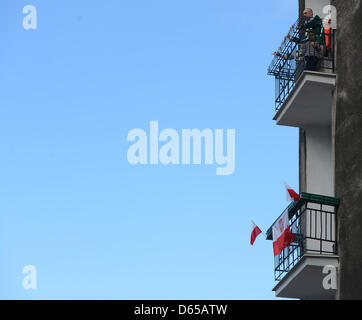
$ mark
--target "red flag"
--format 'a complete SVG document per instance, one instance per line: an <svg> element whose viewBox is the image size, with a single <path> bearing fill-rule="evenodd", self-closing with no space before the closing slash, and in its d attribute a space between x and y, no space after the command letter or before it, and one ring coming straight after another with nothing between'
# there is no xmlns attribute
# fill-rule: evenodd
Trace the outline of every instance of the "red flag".
<svg viewBox="0 0 362 320"><path fill-rule="evenodd" d="M253 222L255 221L252 221L252 229L250 243L252 245L254 244L255 240L260 233L262 233L262 232L258 226Z"/></svg>
<svg viewBox="0 0 362 320"><path fill-rule="evenodd" d="M284 182L287 192L287 201L294 201L294 202L299 200L300 199L300 195L293 190L286 182Z"/></svg>
<svg viewBox="0 0 362 320"><path fill-rule="evenodd" d="M286 209L281 216L272 227L273 239L273 244L274 256L279 255L285 248L289 246L291 242L293 242L295 236L296 235L291 233L289 223L289 218L288 209Z"/></svg>

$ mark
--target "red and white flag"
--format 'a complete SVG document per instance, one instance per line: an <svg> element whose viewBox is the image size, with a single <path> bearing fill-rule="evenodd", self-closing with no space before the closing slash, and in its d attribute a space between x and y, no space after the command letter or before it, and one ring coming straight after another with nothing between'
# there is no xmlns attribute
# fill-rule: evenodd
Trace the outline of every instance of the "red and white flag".
<svg viewBox="0 0 362 320"><path fill-rule="evenodd" d="M259 234L263 233L262 232L258 226L253 222L255 221L252 221L252 229L250 243L252 245L254 244L255 240Z"/></svg>
<svg viewBox="0 0 362 320"><path fill-rule="evenodd" d="M293 190L286 182L284 182L287 192L287 201L294 201L294 202L299 200L300 199L300 195Z"/></svg>
<svg viewBox="0 0 362 320"><path fill-rule="evenodd" d="M290 230L289 221L288 209L286 209L281 216L274 224L272 227L273 240L273 244L274 256L279 255L284 249L290 245L290 243L294 240L295 234L292 234Z"/></svg>

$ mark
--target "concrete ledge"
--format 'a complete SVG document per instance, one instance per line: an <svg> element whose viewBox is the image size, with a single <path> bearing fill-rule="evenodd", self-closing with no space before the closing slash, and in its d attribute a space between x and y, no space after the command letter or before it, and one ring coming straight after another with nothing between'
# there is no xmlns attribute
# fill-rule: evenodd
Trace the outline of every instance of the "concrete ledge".
<svg viewBox="0 0 362 320"><path fill-rule="evenodd" d="M282 125L303 128L314 126L331 126L332 95L336 80L336 75L332 73L317 72L309 71L304 71L303 73L297 81L294 87L283 104L274 117L278 125Z"/></svg>
<svg viewBox="0 0 362 320"><path fill-rule="evenodd" d="M339 255L308 254L304 254L302 258L297 263L273 289L275 292L277 297L303 299L317 299L328 300L335 299L336 290L327 290L322 287L323 279L326 275L322 273L324 266L331 265L338 268L339 264Z"/></svg>

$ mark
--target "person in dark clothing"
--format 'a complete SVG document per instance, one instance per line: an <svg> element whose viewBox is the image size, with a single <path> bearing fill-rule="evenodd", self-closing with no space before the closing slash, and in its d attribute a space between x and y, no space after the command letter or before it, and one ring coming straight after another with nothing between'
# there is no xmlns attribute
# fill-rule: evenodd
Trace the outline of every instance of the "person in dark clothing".
<svg viewBox="0 0 362 320"><path fill-rule="evenodd" d="M305 32L309 29L313 29L315 32L315 40L321 44L322 45L324 44L323 29L323 24L322 20L318 15L314 16L313 10L311 8L307 8L303 11L303 15L305 19L304 23L301 24L296 28L302 31L300 32Z"/></svg>
<svg viewBox="0 0 362 320"><path fill-rule="evenodd" d="M312 29L311 29L307 31L308 35L308 40L301 44L300 46L301 56L303 56L305 61L305 70L314 71L318 71L319 69L319 62L322 57L323 53L323 46L317 41L316 40L316 35L314 30Z"/></svg>

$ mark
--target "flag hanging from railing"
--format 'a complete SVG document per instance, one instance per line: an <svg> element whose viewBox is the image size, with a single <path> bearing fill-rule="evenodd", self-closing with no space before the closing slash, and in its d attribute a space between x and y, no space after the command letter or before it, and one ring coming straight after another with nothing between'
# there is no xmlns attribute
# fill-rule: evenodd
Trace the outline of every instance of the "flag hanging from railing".
<svg viewBox="0 0 362 320"><path fill-rule="evenodd" d="M292 201L294 202L299 200L300 199L300 195L297 193L284 181L285 187L286 187L287 195L287 201Z"/></svg>
<svg viewBox="0 0 362 320"><path fill-rule="evenodd" d="M252 229L250 243L252 245L254 244L255 240L259 234L263 233L262 232L258 226L253 222L255 221L252 221Z"/></svg>
<svg viewBox="0 0 362 320"><path fill-rule="evenodd" d="M294 240L295 234L292 234L290 230L289 221L288 209L286 209L280 217L274 224L272 227L273 240L273 244L274 256L279 255L284 249L288 247L293 240Z"/></svg>

